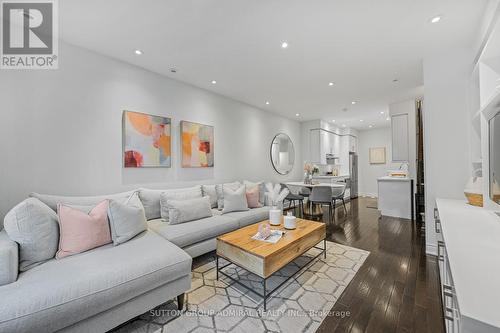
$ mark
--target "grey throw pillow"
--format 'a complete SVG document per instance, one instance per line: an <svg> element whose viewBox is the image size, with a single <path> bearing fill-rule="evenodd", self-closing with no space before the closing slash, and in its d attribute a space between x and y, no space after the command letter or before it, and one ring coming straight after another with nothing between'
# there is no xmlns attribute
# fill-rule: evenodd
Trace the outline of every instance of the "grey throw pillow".
<svg viewBox="0 0 500 333"><path fill-rule="evenodd" d="M113 194L94 196L65 196L53 195L41 194L33 192L28 196L38 199L45 204L57 212L57 204L63 204L69 206L79 206L83 207L88 206L93 208L94 207L101 202L107 199L109 200L111 199L119 201L125 201L136 191L135 190Z"/></svg>
<svg viewBox="0 0 500 333"><path fill-rule="evenodd" d="M223 188L228 188L233 190L237 190L241 185L240 182L236 181L236 182L229 183L219 184L216 185L217 203L218 209L221 210L224 208L224 193Z"/></svg>
<svg viewBox="0 0 500 333"><path fill-rule="evenodd" d="M28 198L10 210L5 217L4 222L4 227L10 239L18 243L20 248L19 259L19 271L25 271L38 265L54 257L58 248L59 240L59 227L57 214L48 206L36 198Z"/></svg>
<svg viewBox="0 0 500 333"><path fill-rule="evenodd" d="M197 187L174 190L164 191L160 196L160 213L162 218L167 222L169 221L169 208L166 201L172 200L176 200L180 201L201 198L203 197L201 190L201 186L195 186Z"/></svg>
<svg viewBox="0 0 500 333"><path fill-rule="evenodd" d="M249 210L247 201L246 196L246 188L244 184L234 191L230 188L223 186L224 198L224 207L222 213L224 214L235 211L244 211Z"/></svg>
<svg viewBox="0 0 500 333"><path fill-rule="evenodd" d="M192 187L188 188L170 189L139 189L139 196L144 206L147 220L162 218L168 219L168 215L166 216L162 216L161 211L161 200L160 198L162 193L168 193L169 195L176 196L179 198L183 198L202 197L201 185L199 185ZM187 194L184 192L188 192Z"/></svg>
<svg viewBox="0 0 500 333"><path fill-rule="evenodd" d="M209 197L205 196L206 197L183 200L167 200L166 204L168 208L169 214L169 223L173 225L204 218L212 216Z"/></svg>
<svg viewBox="0 0 500 333"><path fill-rule="evenodd" d="M144 208L137 193L132 194L126 202L122 203L115 200L109 200L108 215L110 223L112 239L115 246L120 244L126 242L147 229L147 223Z"/></svg>

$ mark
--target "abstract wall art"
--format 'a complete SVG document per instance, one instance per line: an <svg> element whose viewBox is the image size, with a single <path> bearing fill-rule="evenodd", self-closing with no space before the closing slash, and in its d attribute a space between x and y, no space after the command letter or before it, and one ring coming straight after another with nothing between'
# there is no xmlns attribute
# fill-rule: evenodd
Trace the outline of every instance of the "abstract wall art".
<svg viewBox="0 0 500 333"><path fill-rule="evenodd" d="M124 168L170 167L171 167L171 120L170 118L129 111L123 111L123 152Z"/></svg>
<svg viewBox="0 0 500 333"><path fill-rule="evenodd" d="M181 121L181 127L182 167L190 168L191 167L214 167L214 127L206 125L185 121Z"/></svg>

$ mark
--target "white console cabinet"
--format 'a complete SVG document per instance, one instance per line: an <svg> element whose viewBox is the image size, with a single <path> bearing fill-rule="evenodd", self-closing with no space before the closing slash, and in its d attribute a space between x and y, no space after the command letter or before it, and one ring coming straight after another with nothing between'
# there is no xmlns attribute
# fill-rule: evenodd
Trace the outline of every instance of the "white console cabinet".
<svg viewBox="0 0 500 333"><path fill-rule="evenodd" d="M461 200L437 199L434 213L435 221L435 231L437 235L439 268L442 299L446 333L481 333L500 332L500 316L498 311L500 302L500 285L499 281L500 267L500 218L494 212L481 208L471 206Z"/></svg>

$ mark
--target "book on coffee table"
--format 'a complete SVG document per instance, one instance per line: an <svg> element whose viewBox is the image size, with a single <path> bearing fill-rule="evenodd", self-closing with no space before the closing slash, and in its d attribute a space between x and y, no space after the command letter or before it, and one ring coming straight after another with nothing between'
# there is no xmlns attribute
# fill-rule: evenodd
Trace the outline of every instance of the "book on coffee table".
<svg viewBox="0 0 500 333"><path fill-rule="evenodd" d="M285 232L280 230L271 230L270 235L266 237L262 237L260 233L258 231L252 238L252 239L257 240L268 242L274 244L280 240L282 236Z"/></svg>

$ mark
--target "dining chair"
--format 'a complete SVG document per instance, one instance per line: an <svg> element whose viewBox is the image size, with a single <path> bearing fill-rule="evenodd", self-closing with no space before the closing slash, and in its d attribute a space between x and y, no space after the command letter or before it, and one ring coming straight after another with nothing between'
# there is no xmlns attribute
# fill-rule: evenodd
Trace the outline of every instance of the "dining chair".
<svg viewBox="0 0 500 333"><path fill-rule="evenodd" d="M287 195L283 201L283 207L288 199L289 203L289 207L296 207L296 200L298 203L298 209L299 217L303 219L303 213L304 209L303 204L304 206L304 197L301 195L292 193L288 186L285 184L281 183L281 189L287 189L289 190L289 194Z"/></svg>
<svg viewBox="0 0 500 333"><path fill-rule="evenodd" d="M335 183L343 186L341 187L334 187L332 188L332 192L333 210L335 214L336 204L337 199L342 201L345 212L347 215L347 211L344 198L345 193L346 189L346 184L342 183Z"/></svg>
<svg viewBox="0 0 500 333"><path fill-rule="evenodd" d="M312 188L311 193L309 197L309 201L311 204L311 212L314 204L321 205L319 206L327 205L329 210L329 217L332 222L333 220L333 203L332 201L333 195L331 186L316 186Z"/></svg>

